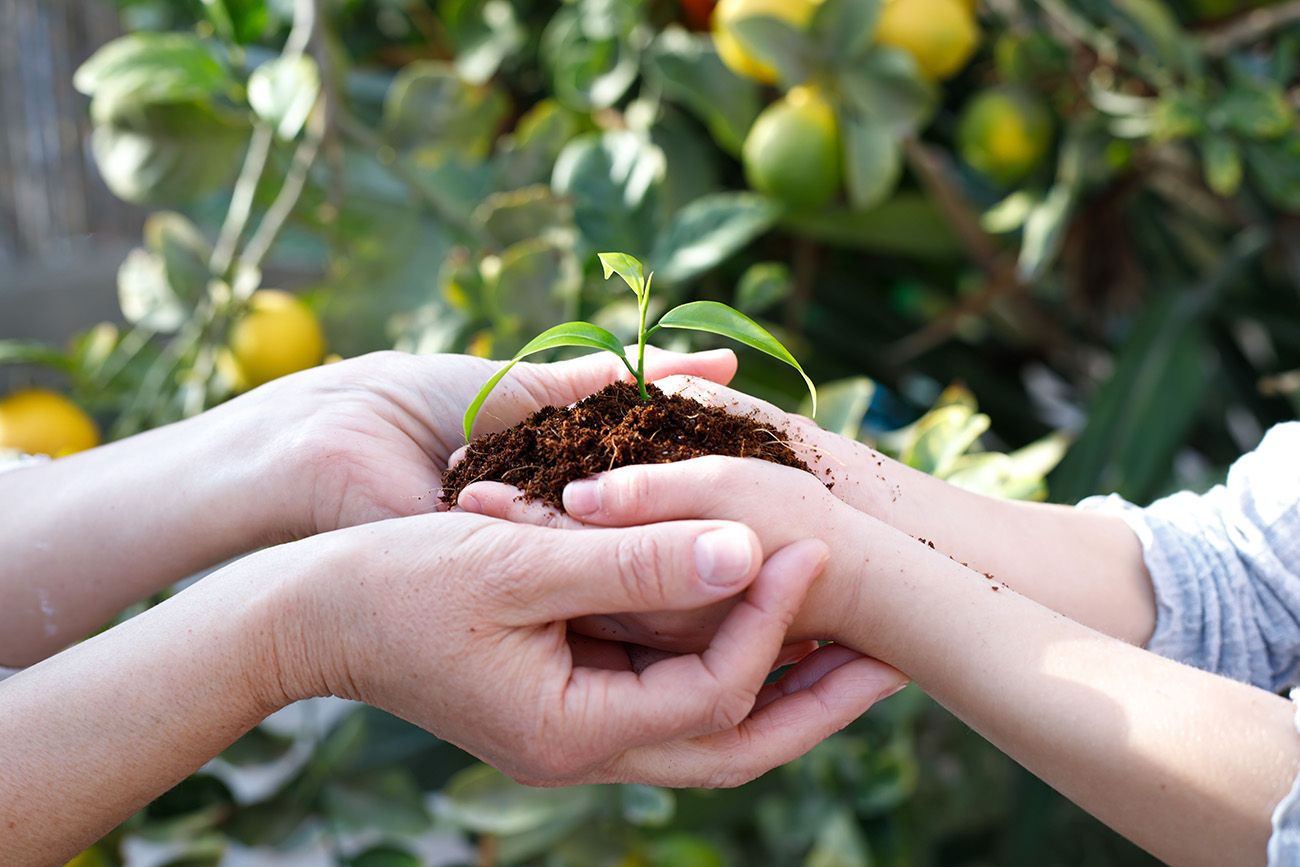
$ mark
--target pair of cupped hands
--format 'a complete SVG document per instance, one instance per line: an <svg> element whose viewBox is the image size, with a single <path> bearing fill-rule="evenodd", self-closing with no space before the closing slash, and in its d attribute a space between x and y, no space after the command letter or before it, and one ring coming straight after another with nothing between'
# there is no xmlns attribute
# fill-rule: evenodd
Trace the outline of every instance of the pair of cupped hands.
<svg viewBox="0 0 1300 867"><path fill-rule="evenodd" d="M422 726L524 782L546 786L585 782L637 782L675 786L736 786L802 754L908 681L899 671L834 640L857 576L830 573L828 544L848 511L861 518L857 484L837 484L841 499L814 475L752 459L709 457L676 464L625 467L568 486L564 514L519 500L513 487L478 481L464 490L455 508L438 503L442 472L459 457L463 409L498 365L478 358L377 353L279 380L213 411L230 419L256 410L263 425L259 460L269 497L309 506L274 531L270 542L301 539L253 554L273 573L297 575L275 626L273 706L324 693L367 702ZM669 389L745 407L826 452L840 480L875 455L810 423L724 387L736 370L730 350L686 354L647 349L647 376ZM604 353L566 362L517 366L479 413L478 432L508 427L546 404L568 405L627 374L618 359ZM792 665L778 682L766 683L772 670Z"/></svg>

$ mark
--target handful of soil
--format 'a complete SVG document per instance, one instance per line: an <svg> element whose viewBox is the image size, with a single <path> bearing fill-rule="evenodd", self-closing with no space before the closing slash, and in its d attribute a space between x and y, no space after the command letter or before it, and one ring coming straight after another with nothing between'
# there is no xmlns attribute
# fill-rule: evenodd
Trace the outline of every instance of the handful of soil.
<svg viewBox="0 0 1300 867"><path fill-rule="evenodd" d="M568 408L544 407L511 429L477 438L468 446L464 459L444 475L441 499L454 506L461 490L474 481L498 481L518 487L526 499L539 500L562 510L562 491L569 482L625 465L675 462L705 455L755 457L813 472L786 444L788 434L747 416L739 416L679 395L667 395L652 384L646 385L650 400L642 402L636 385L618 381Z"/></svg>

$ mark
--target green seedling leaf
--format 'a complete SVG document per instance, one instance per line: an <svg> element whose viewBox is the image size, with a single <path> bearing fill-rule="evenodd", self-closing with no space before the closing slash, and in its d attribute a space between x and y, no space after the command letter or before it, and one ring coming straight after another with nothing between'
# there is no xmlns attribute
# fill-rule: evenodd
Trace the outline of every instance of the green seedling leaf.
<svg viewBox="0 0 1300 867"><path fill-rule="evenodd" d="M796 369L803 378L812 397L812 411L816 414L816 390L814 384L788 350L768 332L748 317L721 303L709 301L697 301L681 305L665 313L653 330L663 327L704 331L728 337L783 361Z"/></svg>
<svg viewBox="0 0 1300 867"><path fill-rule="evenodd" d="M485 400L498 383L514 365L527 356L549 349L565 346L577 346L608 350L615 354L632 370L624 352L623 345L615 335L603 328L586 322L568 322L551 328L536 337L519 350L510 362L485 383L465 413L463 426L466 440L470 439L475 419Z"/></svg>
<svg viewBox="0 0 1300 867"><path fill-rule="evenodd" d="M647 284L642 265L637 259L622 253L599 253L598 257L603 265L605 279L609 279L612 274L618 273L638 297L638 301L642 300Z"/></svg>

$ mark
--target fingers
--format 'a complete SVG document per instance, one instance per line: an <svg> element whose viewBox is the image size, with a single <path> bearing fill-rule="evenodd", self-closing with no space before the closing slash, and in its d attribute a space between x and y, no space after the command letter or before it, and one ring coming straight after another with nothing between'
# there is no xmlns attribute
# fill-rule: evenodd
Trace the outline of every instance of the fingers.
<svg viewBox="0 0 1300 867"><path fill-rule="evenodd" d="M581 529L589 526L539 501L522 499L520 490L513 486L495 482L475 482L465 487L459 495L457 503L464 511L509 521L515 523L566 529Z"/></svg>
<svg viewBox="0 0 1300 867"><path fill-rule="evenodd" d="M830 553L824 544L811 540L790 545L769 558L745 596L722 623L710 647L701 655L678 656L649 665L637 679L577 668L565 697L566 710L583 716L577 727L585 733L578 742L603 744L607 755L636 746L729 729L747 717L757 694L782 649L784 636L811 584L823 569Z"/></svg>
<svg viewBox="0 0 1300 867"><path fill-rule="evenodd" d="M512 608L501 615L521 625L561 621L595 613L679 611L703 607L740 592L751 584L762 562L762 549L754 532L741 524L715 521L670 522L617 530L598 529L566 530L533 529L499 523L491 539L476 535L477 555L495 573L498 583L510 582L500 595ZM551 538L532 544L523 544L519 532L549 533ZM504 560L512 564L507 571L495 565Z"/></svg>
<svg viewBox="0 0 1300 867"><path fill-rule="evenodd" d="M826 493L823 484L803 471L753 459L726 458L714 456L667 464L627 466L568 484L563 494L566 513L590 525L621 526L707 515L730 520L763 520L763 513L777 511L783 498L806 508L809 497Z"/></svg>
<svg viewBox="0 0 1300 867"><path fill-rule="evenodd" d="M767 701L734 729L694 739L633 750L621 757L609 779L648 782L652 784L677 787L694 786L719 787L740 785L800 756L865 713L873 704L899 691L909 680L892 666L837 645L828 645L786 675L780 683L765 688Z"/></svg>

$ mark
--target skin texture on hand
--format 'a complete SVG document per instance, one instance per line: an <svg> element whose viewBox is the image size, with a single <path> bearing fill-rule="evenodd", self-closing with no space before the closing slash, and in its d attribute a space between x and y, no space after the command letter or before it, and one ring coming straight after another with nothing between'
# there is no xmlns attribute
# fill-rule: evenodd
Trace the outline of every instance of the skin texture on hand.
<svg viewBox="0 0 1300 867"><path fill-rule="evenodd" d="M1300 759L1291 703L1271 693L1167 660L1091 629L1024 597L997 577L984 574L808 484L807 474L753 460L704 458L678 464L622 468L568 487L564 504L590 524L622 526L665 520L720 518L745 522L768 547L799 537L819 538L831 548L831 561L792 626L792 636L818 634L897 666L946 707L1019 762L1112 827L1172 865L1263 864L1273 808L1292 786ZM481 512L532 518L503 496L509 489L483 486L465 490ZM1023 555L1018 538L995 534L981 544L1002 564ZM1092 567L1126 569L1126 546L1090 552ZM949 512L946 520L986 527L983 515ZM1043 569L1049 582L1056 561L1044 558L1021 567ZM629 631L647 629L639 617L618 618ZM1072 541L1088 536L1087 528L1068 537L1059 548L1068 557Z"/></svg>
<svg viewBox="0 0 1300 867"><path fill-rule="evenodd" d="M659 385L739 413L751 413L790 433L789 446L810 465L823 481L833 482L832 492L838 500L928 543L976 571L986 573L1045 606L1104 633L1142 647L1154 632L1156 613L1155 598L1137 538L1120 518L1059 505L1005 500L966 491L889 458L866 445L823 430L808 418L783 412L777 407L718 384L680 375Z"/></svg>
<svg viewBox="0 0 1300 867"><path fill-rule="evenodd" d="M139 616L0 683L0 850L15 867L57 866L190 773L269 713L299 698L328 694L367 701L433 731L526 782L547 785L575 782L634 781L667 785L735 785L791 759L851 721L898 680L893 670L843 652L809 656L777 684L765 686L791 618L827 560L826 548L813 540L783 549L763 563L756 537L742 526L720 522L670 522L647 528L574 532L517 526L479 516L435 514L377 522L267 549L233 563ZM614 664L621 644L567 640L566 619L600 610L683 609L739 594L743 594L702 654L669 658L638 671Z"/></svg>
<svg viewBox="0 0 1300 867"><path fill-rule="evenodd" d="M388 351L285 376L191 419L48 463L0 475L0 666L28 666L97 628L122 609L191 574L260 547L366 522L435 511L444 466L463 441L461 419L466 405L501 363L464 356L413 356ZM518 364L479 414L482 426L511 424L548 402L570 403L629 373L610 353L602 353L558 364ZM727 350L687 355L657 350L646 354L649 376L688 373L726 382L735 370L735 356Z"/></svg>

